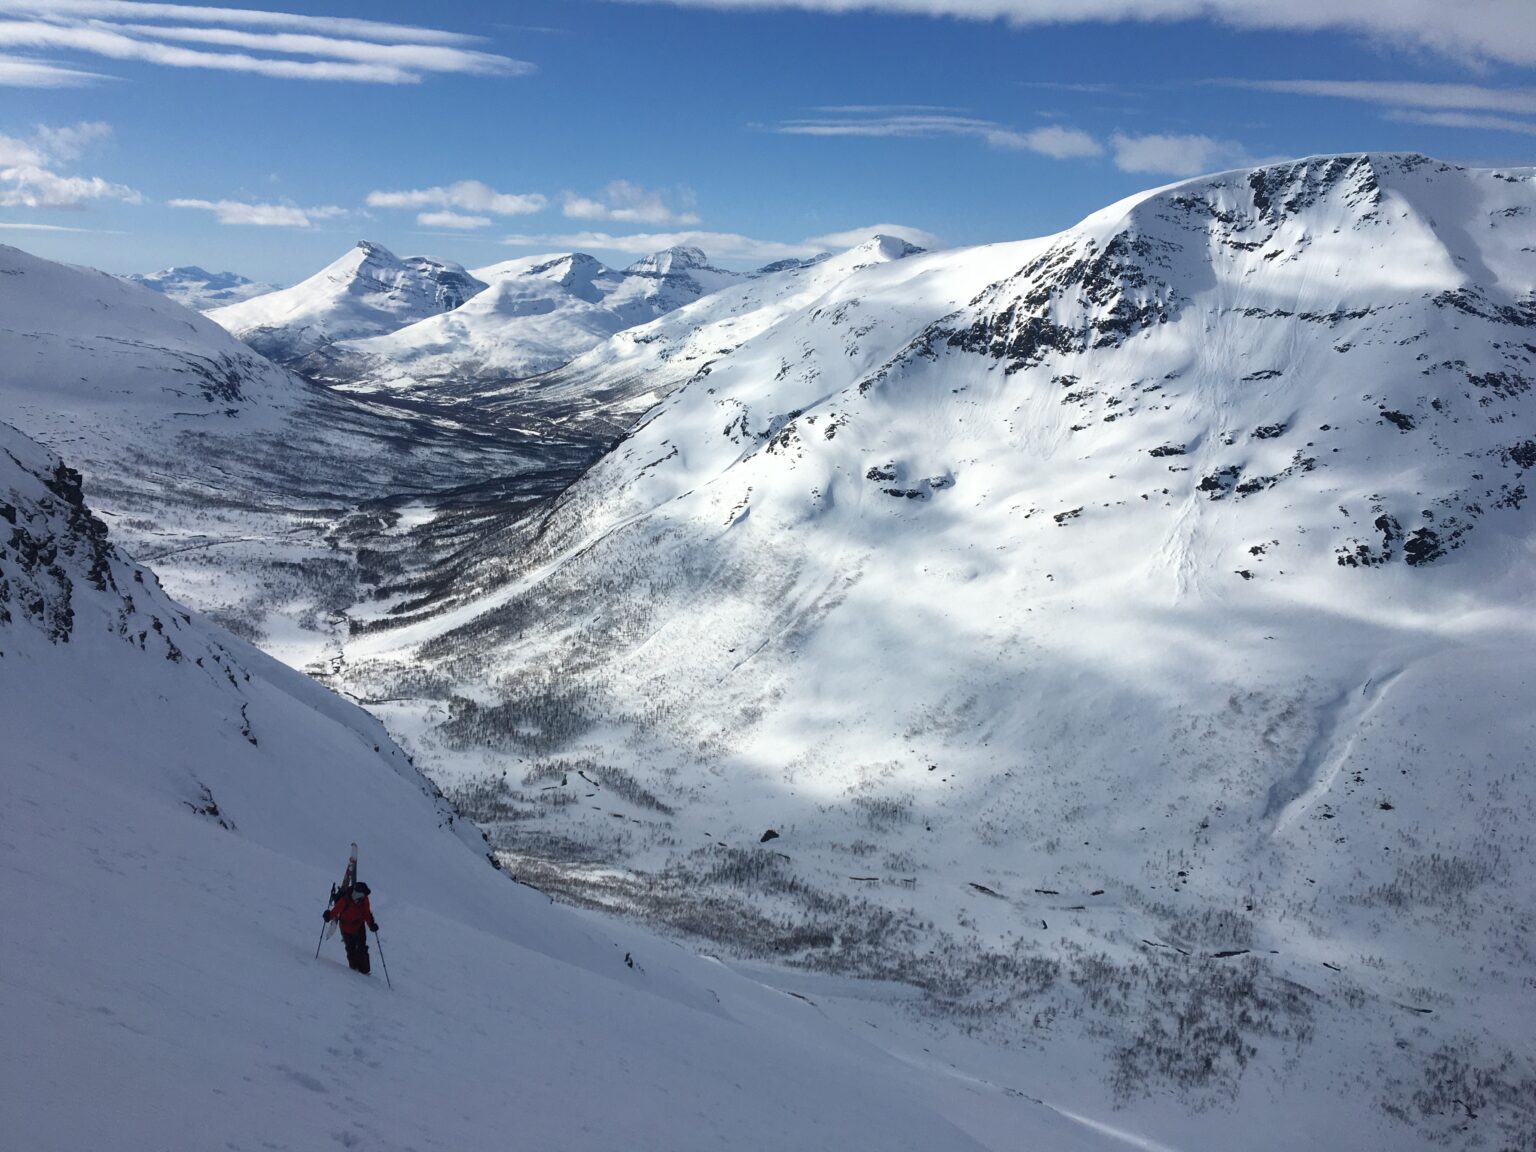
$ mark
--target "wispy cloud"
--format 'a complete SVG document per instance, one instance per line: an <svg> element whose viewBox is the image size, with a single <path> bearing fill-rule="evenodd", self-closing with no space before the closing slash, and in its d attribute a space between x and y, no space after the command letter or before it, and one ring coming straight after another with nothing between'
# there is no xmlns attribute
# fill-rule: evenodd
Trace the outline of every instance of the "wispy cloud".
<svg viewBox="0 0 1536 1152"><path fill-rule="evenodd" d="M783 134L829 137L898 137L909 138L966 137L980 140L991 147L1004 150L1029 151L1059 159L1101 155L1105 149L1095 138L1083 131L1058 125L1050 125L1027 131L1015 129L994 121L946 112L902 112L889 114L871 105L874 114L811 117L784 121L774 127L774 131Z"/></svg>
<svg viewBox="0 0 1536 1152"><path fill-rule="evenodd" d="M825 13L876 12L1003 22L1016 27L1095 23L1142 23L1205 20L1244 30L1327 31L1363 35L1388 43L1474 61L1496 61L1526 65L1536 63L1536 21L1526 0L1463 0L1460 4L1440 0L630 0L636 3L656 3L727 10L793 9Z"/></svg>
<svg viewBox="0 0 1536 1152"><path fill-rule="evenodd" d="M1496 115L1459 112L1439 112L1393 109L1385 113L1386 118L1391 120L1431 126L1463 129L1501 131L1527 135L1536 135L1536 120L1522 120Z"/></svg>
<svg viewBox="0 0 1536 1152"><path fill-rule="evenodd" d="M60 174L56 169L77 160L87 148L110 137L111 126L102 122L83 122L72 126L60 127L40 126L29 140L0 135L0 206L35 208L76 208L91 200L113 199L136 204L142 202L142 195L130 187L100 178Z"/></svg>
<svg viewBox="0 0 1536 1152"><path fill-rule="evenodd" d="M59 233L83 233L113 235L120 235L125 234L117 230L109 230L64 226L49 224L25 222L0 221L0 230L17 230Z"/></svg>
<svg viewBox="0 0 1536 1152"><path fill-rule="evenodd" d="M0 48L74 52L121 61L136 61L178 68L243 72L277 78L400 84L418 83L426 72L509 76L532 72L534 65L468 46L474 39L453 33L377 21L123 0L6 0L0 19ZM17 59L16 76L32 76L40 87L51 74L61 82L69 71L48 62Z"/></svg>
<svg viewBox="0 0 1536 1152"><path fill-rule="evenodd" d="M450 185L410 190L370 192L365 200L369 207L403 209L457 209L472 213L504 216L533 214L545 210L549 201L541 194L516 194L499 192L479 180L465 180Z"/></svg>
<svg viewBox="0 0 1536 1152"><path fill-rule="evenodd" d="M1303 79L1263 81L1228 79L1212 83L1259 91L1354 101L1382 106L1387 119L1439 127L1500 131L1536 136L1536 119L1517 119L1522 116L1536 117L1536 88L1521 87L1504 88L1455 83Z"/></svg>
<svg viewBox="0 0 1536 1152"><path fill-rule="evenodd" d="M1249 160L1246 150L1239 144L1202 135L1176 135L1154 134L1134 136L1117 133L1110 140L1115 165L1124 172L1181 176L1191 176L1240 165Z"/></svg>
<svg viewBox="0 0 1536 1152"><path fill-rule="evenodd" d="M1470 111L1487 111L1531 115L1536 115L1536 88L1498 88L1464 84L1409 82L1304 79L1263 81L1232 79L1217 83L1254 90L1343 99L1400 107Z"/></svg>
<svg viewBox="0 0 1536 1152"><path fill-rule="evenodd" d="M0 87L14 87L56 89L88 86L106 78L102 74L62 66L54 62L0 54Z"/></svg>
<svg viewBox="0 0 1536 1152"><path fill-rule="evenodd" d="M490 226L493 222L490 217L477 215L465 215L449 211L420 212L417 217L417 223L422 227L463 231L482 229Z"/></svg>
<svg viewBox="0 0 1536 1152"><path fill-rule="evenodd" d="M692 191L682 190L679 197L690 207L679 211L668 206L661 192L647 189L625 180L618 180L607 185L600 198L591 198L569 193L564 195L563 214L572 219L634 223L665 226L690 226L700 223L700 217L691 210Z"/></svg>
<svg viewBox="0 0 1536 1152"><path fill-rule="evenodd" d="M338 218L349 214L346 209L335 206L301 207L290 204L253 203L229 200L173 199L167 202L173 208L201 210L212 212L218 223L225 225L305 228L312 227L315 222Z"/></svg>
<svg viewBox="0 0 1536 1152"><path fill-rule="evenodd" d="M176 20L188 23L210 23L235 26L299 29L337 36L352 36L385 42L461 44L473 42L474 38L463 34L416 26L352 18L306 15L275 11L126 0L6 0L6 8L13 12L41 16L89 18L116 20Z"/></svg>

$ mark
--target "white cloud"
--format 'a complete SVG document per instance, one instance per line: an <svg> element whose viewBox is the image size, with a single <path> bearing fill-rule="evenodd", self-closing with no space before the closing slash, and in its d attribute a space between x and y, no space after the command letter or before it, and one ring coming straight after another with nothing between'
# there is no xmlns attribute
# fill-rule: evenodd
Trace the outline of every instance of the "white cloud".
<svg viewBox="0 0 1536 1152"><path fill-rule="evenodd" d="M773 131L784 134L830 137L883 137L928 138L955 136L979 139L997 149L1034 152L1057 159L1101 155L1105 149L1087 132L1058 125L1047 126L1029 131L1020 131L992 121L960 114L918 111L889 113L876 106L870 106L870 114L851 114L790 120L777 125Z"/></svg>
<svg viewBox="0 0 1536 1152"><path fill-rule="evenodd" d="M55 128L44 125L37 126L36 134L40 144L46 154L57 161L76 161L90 145L110 139L112 132L111 125L105 122L96 121Z"/></svg>
<svg viewBox="0 0 1536 1152"><path fill-rule="evenodd" d="M0 54L0 87L17 87L50 89L88 86L104 78L101 74L60 66L50 62Z"/></svg>
<svg viewBox="0 0 1536 1152"><path fill-rule="evenodd" d="M29 165L43 165L46 161L44 155L36 144L16 138L0 135L0 166Z"/></svg>
<svg viewBox="0 0 1536 1152"><path fill-rule="evenodd" d="M114 230L101 230L37 223L0 221L0 229L46 232L107 234L118 235L124 234Z"/></svg>
<svg viewBox="0 0 1536 1152"><path fill-rule="evenodd" d="M5 0L10 11L34 15L125 20L155 20L172 19L186 23L211 23L225 25L299 29L337 36L353 36L385 42L404 41L422 43L469 43L475 38L461 34L415 26L358 19L293 14L284 12L124 0Z"/></svg>
<svg viewBox="0 0 1536 1152"><path fill-rule="evenodd" d="M1493 88L1474 85L1440 83L1297 79L1272 81L1228 80L1219 83L1255 90L1345 99L1401 107L1471 111L1487 111L1531 115L1536 115L1536 88Z"/></svg>
<svg viewBox="0 0 1536 1152"><path fill-rule="evenodd" d="M1502 131L1528 135L1536 135L1536 120L1522 120L1496 115L1459 112L1432 112L1396 109L1385 113L1386 118L1397 121L1433 126L1464 129Z"/></svg>
<svg viewBox="0 0 1536 1152"><path fill-rule="evenodd" d="M1110 140L1116 166L1125 172L1179 176L1192 176L1239 165L1247 159L1246 153L1240 145L1202 135L1172 135L1156 134L1133 136L1117 133Z"/></svg>
<svg viewBox="0 0 1536 1152"><path fill-rule="evenodd" d="M1023 134L1023 146L1029 150L1057 159L1097 156L1103 154L1103 146L1094 138L1085 132L1052 124Z"/></svg>
<svg viewBox="0 0 1536 1152"><path fill-rule="evenodd" d="M143 201L141 195L131 188L95 177L63 176L39 166L22 164L0 169L0 207L46 208L77 207L87 200L115 199L137 204Z"/></svg>
<svg viewBox="0 0 1536 1152"><path fill-rule="evenodd" d="M114 199L136 204L142 202L142 195L131 188L101 178L64 175L54 170L58 165L73 162L90 146L111 137L111 126L103 122L82 122L71 126L55 127L40 125L28 141L0 135L0 206L36 208L78 207L88 200Z"/></svg>
<svg viewBox="0 0 1536 1152"><path fill-rule="evenodd" d="M213 212L218 223L228 225L311 228L315 221L337 218L348 214L346 209L334 206L324 206L304 208L289 204L250 203L228 200L211 201L199 199L174 199L167 202L172 207Z"/></svg>
<svg viewBox="0 0 1536 1152"><path fill-rule="evenodd" d="M5 12L0 15L0 47L85 53L110 59L151 63L169 67L242 72L281 78L403 84L419 82L425 72L515 76L536 70L528 63L470 47L473 37L375 21L120 0L5 0ZM41 85L54 69L54 86L63 79L47 61L20 60L16 73Z"/></svg>
<svg viewBox="0 0 1536 1152"><path fill-rule="evenodd" d="M676 211L667 206L661 192L647 189L625 180L617 180L606 186L600 199L587 198L568 192L564 198L563 213L567 218L671 226L688 226L700 223L698 215L690 210ZM686 204L691 204L692 193L684 189L680 195Z"/></svg>
<svg viewBox="0 0 1536 1152"><path fill-rule="evenodd" d="M547 198L539 194L512 194L498 192L480 181L468 180L449 185L415 190L370 192L365 200L369 207L416 209L426 208L459 209L469 212L497 215L522 215L540 212L547 206Z"/></svg>
<svg viewBox="0 0 1536 1152"><path fill-rule="evenodd" d="M463 215L449 211L434 211L417 214L417 223L424 227L457 230L471 230L489 227L493 222L490 217L475 215Z"/></svg>
<svg viewBox="0 0 1536 1152"><path fill-rule="evenodd" d="M637 3L663 2L676 6L739 10L794 9L827 13L878 12L1003 22L1016 27L1093 23L1140 23L1207 20L1246 30L1330 31L1364 35L1404 47L1429 50L1456 58L1536 65L1536 23L1527 0L1283 0L631 0Z"/></svg>

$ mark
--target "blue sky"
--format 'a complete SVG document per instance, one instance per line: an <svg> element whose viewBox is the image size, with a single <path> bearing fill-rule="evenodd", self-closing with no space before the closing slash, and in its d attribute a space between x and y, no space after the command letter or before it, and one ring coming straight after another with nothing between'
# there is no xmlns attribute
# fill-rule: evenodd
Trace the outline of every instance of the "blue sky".
<svg viewBox="0 0 1536 1152"><path fill-rule="evenodd" d="M692 242L735 268L839 245L879 225L939 244L971 244L1054 232L1121 196L1184 176L1282 157L1363 149L1423 151L1459 163L1509 166L1536 163L1536 21L1530 0L874 0L655 0L293 2L265 9L99 0L0 0L0 242L121 273L192 263L285 284L307 276L365 236L404 254L435 254L473 266L532 251L581 248L617 264L668 242Z"/></svg>

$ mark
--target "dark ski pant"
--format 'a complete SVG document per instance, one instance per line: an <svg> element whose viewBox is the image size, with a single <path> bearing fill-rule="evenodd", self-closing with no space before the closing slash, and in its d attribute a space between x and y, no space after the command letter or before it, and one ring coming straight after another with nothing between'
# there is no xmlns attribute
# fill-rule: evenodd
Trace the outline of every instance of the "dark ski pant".
<svg viewBox="0 0 1536 1152"><path fill-rule="evenodd" d="M370 974L370 960L369 951L366 940L366 929L355 934L343 933L342 936L349 965L354 970L364 974Z"/></svg>

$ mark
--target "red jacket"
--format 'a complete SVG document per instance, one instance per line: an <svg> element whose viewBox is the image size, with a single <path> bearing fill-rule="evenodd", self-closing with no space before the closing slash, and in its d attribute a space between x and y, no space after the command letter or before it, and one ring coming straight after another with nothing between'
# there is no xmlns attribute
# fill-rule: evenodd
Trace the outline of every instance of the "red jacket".
<svg viewBox="0 0 1536 1152"><path fill-rule="evenodd" d="M344 891L339 896L330 910L331 918L339 922L342 933L346 935L356 935L364 932L365 927L374 923L368 896L364 896L359 899L353 899L349 893Z"/></svg>

